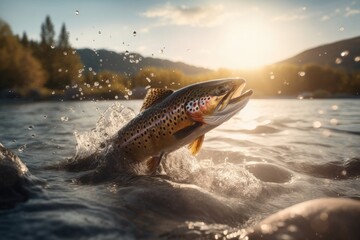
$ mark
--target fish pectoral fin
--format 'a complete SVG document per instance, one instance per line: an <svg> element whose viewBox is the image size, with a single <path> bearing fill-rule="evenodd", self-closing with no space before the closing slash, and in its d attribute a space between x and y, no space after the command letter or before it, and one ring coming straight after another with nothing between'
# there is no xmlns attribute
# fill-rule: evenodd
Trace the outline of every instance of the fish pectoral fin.
<svg viewBox="0 0 360 240"><path fill-rule="evenodd" d="M181 129L173 134L177 139L182 139L186 137L196 130L198 128L202 126L203 124L200 122L195 122L195 123L186 127L182 129Z"/></svg>
<svg viewBox="0 0 360 240"><path fill-rule="evenodd" d="M149 173L152 174L156 172L156 170L159 165L161 161L161 159L163 155L164 154L162 154L158 156L154 156L150 158L147 162L147 166L149 170Z"/></svg>
<svg viewBox="0 0 360 240"><path fill-rule="evenodd" d="M165 99L165 98L173 93L173 90L168 89L156 88L150 88L147 92L147 93L144 99L143 104L140 110L140 112L141 112L158 103Z"/></svg>
<svg viewBox="0 0 360 240"><path fill-rule="evenodd" d="M200 150L204 140L204 136L206 135L202 135L196 139L191 143L188 145L188 149L189 148L191 153L193 154L191 155L196 155Z"/></svg>

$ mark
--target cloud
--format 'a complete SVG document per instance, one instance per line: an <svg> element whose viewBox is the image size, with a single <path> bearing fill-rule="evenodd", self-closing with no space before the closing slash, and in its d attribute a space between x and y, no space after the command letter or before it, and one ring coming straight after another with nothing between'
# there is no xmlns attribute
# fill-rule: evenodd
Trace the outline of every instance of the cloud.
<svg viewBox="0 0 360 240"><path fill-rule="evenodd" d="M321 17L321 21L326 21L330 19L330 16L328 15L324 15Z"/></svg>
<svg viewBox="0 0 360 240"><path fill-rule="evenodd" d="M224 9L223 5L211 5L200 7L174 6L169 3L165 5L150 9L142 14L144 16L148 18L153 18L158 19L161 25L186 25L196 27L209 27L216 26L222 23L225 14L223 10Z"/></svg>
<svg viewBox="0 0 360 240"><path fill-rule="evenodd" d="M304 14L287 14L283 15L277 16L272 19L274 21L291 21L300 20L308 18L308 16Z"/></svg>
<svg viewBox="0 0 360 240"><path fill-rule="evenodd" d="M306 13L307 9L306 7L302 7L295 10L285 14L273 17L272 19L273 21L286 22L300 20L306 19L310 16L307 14Z"/></svg>
<svg viewBox="0 0 360 240"><path fill-rule="evenodd" d="M345 10L345 16L348 17L355 15L360 14L360 9L354 9L350 7L346 7Z"/></svg>

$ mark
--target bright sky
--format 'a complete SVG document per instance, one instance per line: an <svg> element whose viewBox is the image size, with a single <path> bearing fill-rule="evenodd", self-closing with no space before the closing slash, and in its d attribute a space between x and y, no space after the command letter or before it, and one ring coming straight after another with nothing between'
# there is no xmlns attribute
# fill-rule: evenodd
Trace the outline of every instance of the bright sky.
<svg viewBox="0 0 360 240"><path fill-rule="evenodd" d="M131 52L137 52L145 56L151 56L189 63L198 66L213 68L252 68L276 62L292 56L308 48L360 35L360 1L314 0L276 0L272 1L260 0L249 1L243 0L206 1L202 0L169 1L151 0L126 1L106 0L102 1L88 0L63 0L59 1L39 0L0 0L0 17L10 24L14 33L22 35L25 30L29 38L38 40L40 33L40 25L44 22L46 15L50 15L58 35L62 23L65 23L70 34L70 41L73 47L80 48L88 47L98 49L103 48L120 52L127 50Z"/></svg>

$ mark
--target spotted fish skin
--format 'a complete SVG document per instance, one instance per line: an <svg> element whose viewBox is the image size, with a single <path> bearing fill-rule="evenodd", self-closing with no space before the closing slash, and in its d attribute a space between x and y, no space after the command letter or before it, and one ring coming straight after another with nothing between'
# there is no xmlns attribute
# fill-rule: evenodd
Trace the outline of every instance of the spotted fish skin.
<svg viewBox="0 0 360 240"><path fill-rule="evenodd" d="M208 117L215 113L221 102L239 87L244 84L245 80L234 78L230 79L223 79L197 83L178 90L174 92L170 90L151 90L145 98L142 109L143 111L118 131L112 146L113 150L112 154L115 158L120 155L123 157L118 159L126 165L137 164L147 162L144 173L153 173L160 162L162 156L194 141L199 140L196 148L200 149L204 134L220 124L208 124L204 121L204 117ZM251 92L246 97L246 103L252 92Z"/></svg>

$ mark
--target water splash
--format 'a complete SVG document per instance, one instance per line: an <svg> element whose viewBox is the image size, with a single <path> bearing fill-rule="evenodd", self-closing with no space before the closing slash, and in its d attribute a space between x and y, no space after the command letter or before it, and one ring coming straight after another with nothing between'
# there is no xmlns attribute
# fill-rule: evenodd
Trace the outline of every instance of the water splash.
<svg viewBox="0 0 360 240"><path fill-rule="evenodd" d="M196 185L206 190L221 196L230 197L240 197L251 198L256 197L262 192L262 186L259 180L253 175L242 165L224 162L216 165L209 159L198 160L184 147L170 154L169 154L167 158L163 160L162 166L166 173L175 181L184 182Z"/></svg>
<svg viewBox="0 0 360 240"><path fill-rule="evenodd" d="M60 119L61 121L66 122L70 119L66 116L62 116Z"/></svg>
<svg viewBox="0 0 360 240"><path fill-rule="evenodd" d="M83 158L89 156L100 149L104 149L104 143L106 142L124 125L133 118L135 117L135 113L132 109L124 107L124 106L118 103L115 103L106 110L102 114L96 124L96 127L90 131L82 133L75 131L74 134L77 142L76 147L76 158Z"/></svg>
<svg viewBox="0 0 360 240"><path fill-rule="evenodd" d="M346 51L341 52L341 56L344 57L349 55L349 51L348 50L344 50Z"/></svg>

